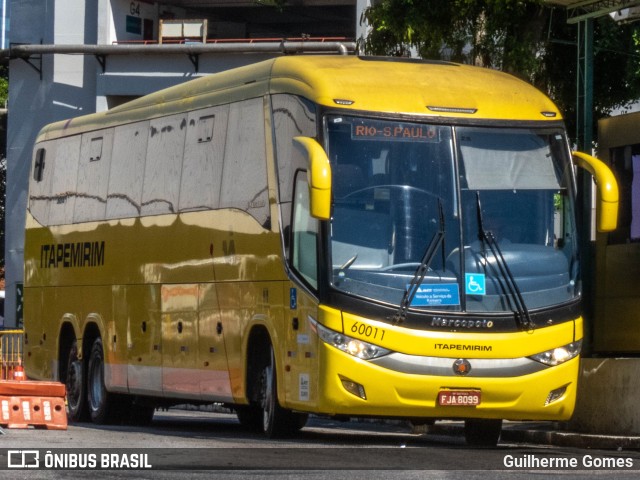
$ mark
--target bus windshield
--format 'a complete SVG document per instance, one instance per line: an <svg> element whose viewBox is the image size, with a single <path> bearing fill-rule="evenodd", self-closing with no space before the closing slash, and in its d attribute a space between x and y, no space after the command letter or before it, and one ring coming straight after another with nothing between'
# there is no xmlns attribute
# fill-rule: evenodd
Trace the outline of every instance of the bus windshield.
<svg viewBox="0 0 640 480"><path fill-rule="evenodd" d="M564 134L558 129L500 128L451 126L344 116L328 116L325 120L327 143L333 178L333 204L329 243L332 287L345 293L397 306L405 301L411 285L416 284L406 306L413 310L506 312L541 308L574 300L579 292L571 174Z"/></svg>

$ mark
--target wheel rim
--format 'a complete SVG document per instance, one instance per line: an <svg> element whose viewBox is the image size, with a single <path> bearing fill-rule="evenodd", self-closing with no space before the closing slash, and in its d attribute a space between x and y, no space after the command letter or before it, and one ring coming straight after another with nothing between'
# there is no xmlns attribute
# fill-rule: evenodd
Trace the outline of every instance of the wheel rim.
<svg viewBox="0 0 640 480"><path fill-rule="evenodd" d="M262 392L261 399L263 414L263 429L266 433L270 429L273 419L274 406L275 408L274 400L274 390L273 359L271 356L270 363L262 370L261 387Z"/></svg>
<svg viewBox="0 0 640 480"><path fill-rule="evenodd" d="M69 363L66 382L67 396L69 406L73 409L77 408L81 399L82 378L81 367L81 363L77 360Z"/></svg>

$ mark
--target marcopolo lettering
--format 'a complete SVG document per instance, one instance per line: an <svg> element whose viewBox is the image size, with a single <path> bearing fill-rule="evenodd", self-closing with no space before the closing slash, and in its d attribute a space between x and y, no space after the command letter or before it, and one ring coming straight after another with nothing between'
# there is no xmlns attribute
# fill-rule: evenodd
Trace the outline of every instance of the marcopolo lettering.
<svg viewBox="0 0 640 480"><path fill-rule="evenodd" d="M84 267L94 267L104 265L105 259L105 241L62 243L41 245L40 268L61 268Z"/></svg>
<svg viewBox="0 0 640 480"><path fill-rule="evenodd" d="M468 319L453 319L438 317L434 317L431 322L431 326L440 327L465 328L479 328L488 329L493 328L494 324L493 321L484 319L480 320Z"/></svg>

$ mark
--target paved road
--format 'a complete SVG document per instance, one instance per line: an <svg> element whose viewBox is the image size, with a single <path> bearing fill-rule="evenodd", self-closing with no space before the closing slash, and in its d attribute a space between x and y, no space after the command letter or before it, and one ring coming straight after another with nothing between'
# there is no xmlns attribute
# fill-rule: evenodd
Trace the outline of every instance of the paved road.
<svg viewBox="0 0 640 480"><path fill-rule="evenodd" d="M295 438L273 441L242 430L234 415L173 410L168 412L157 412L150 427L70 425L67 431L10 429L0 436L0 478L58 479L77 478L137 478L158 480L167 478L292 479L296 478L362 480L405 478L473 479L478 478L520 478L556 474L571 478L638 478L640 474L640 451L600 451L500 443L496 448L468 448L461 437L425 435L412 432L408 425L361 422L342 423L331 420L314 418ZM36 464L36 454L40 469L6 469L7 465Z"/></svg>

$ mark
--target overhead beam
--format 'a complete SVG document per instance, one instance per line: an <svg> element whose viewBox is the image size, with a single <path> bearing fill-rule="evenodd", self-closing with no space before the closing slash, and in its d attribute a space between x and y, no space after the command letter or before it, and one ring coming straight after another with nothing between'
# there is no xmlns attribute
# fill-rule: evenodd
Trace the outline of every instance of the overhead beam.
<svg viewBox="0 0 640 480"><path fill-rule="evenodd" d="M613 12L637 6L640 6L640 1L636 0L590 0L588 1L576 2L568 4L565 2L549 2L552 3L561 3L566 5L568 14L568 18L567 23L571 24L575 24L588 19L601 17Z"/></svg>
<svg viewBox="0 0 640 480"><path fill-rule="evenodd" d="M47 54L92 55L98 60L104 74L106 67L106 58L111 55L160 55L183 54L187 55L194 66L197 74L199 69L199 56L203 54L234 54L255 53L278 54L284 55L291 54L313 53L336 54L348 55L356 52L356 42L322 41L293 41L283 40L254 43L240 42L236 43L210 44L127 45L45 44L13 44L7 49L0 49L0 63L12 59L23 59L42 76L41 67L42 56ZM35 63L40 62L40 68Z"/></svg>

